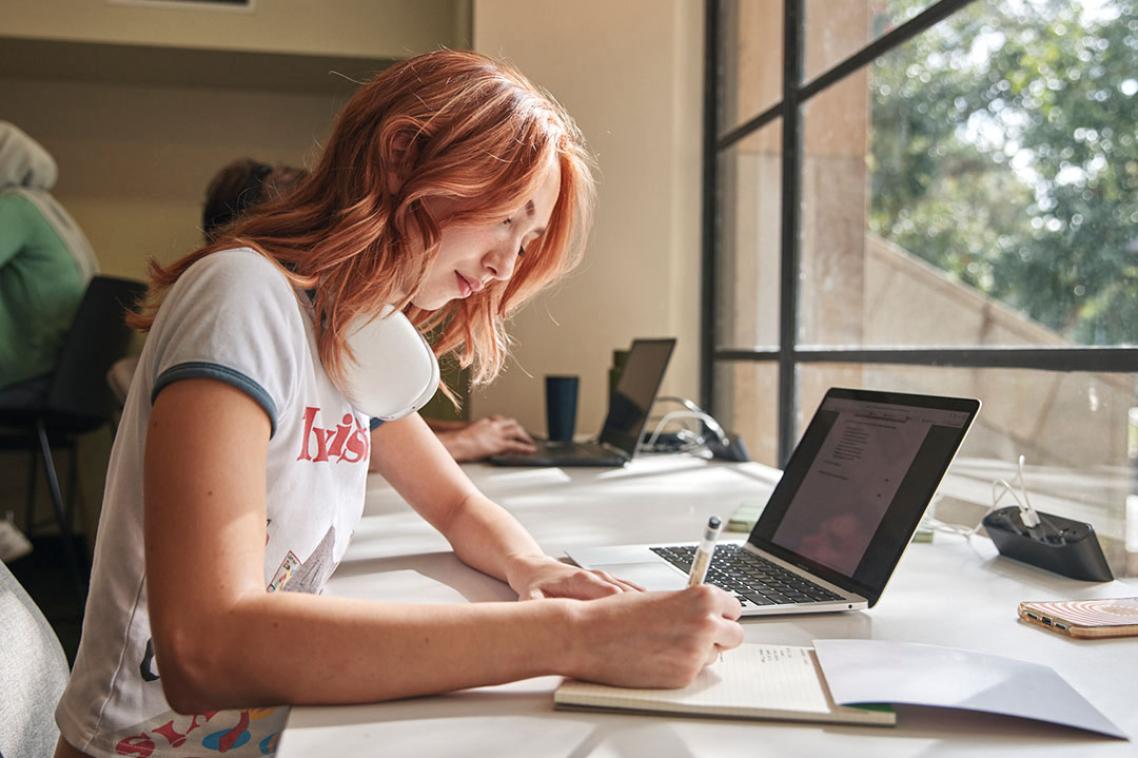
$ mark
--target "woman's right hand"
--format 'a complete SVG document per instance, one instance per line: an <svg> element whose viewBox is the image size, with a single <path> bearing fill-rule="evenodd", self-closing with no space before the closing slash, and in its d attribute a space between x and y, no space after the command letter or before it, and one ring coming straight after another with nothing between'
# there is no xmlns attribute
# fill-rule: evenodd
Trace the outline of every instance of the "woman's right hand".
<svg viewBox="0 0 1138 758"><path fill-rule="evenodd" d="M713 586L703 584L674 592L624 593L593 601L575 601L574 620L570 630L570 651L568 673L573 678L619 686L646 688L672 688L686 686L722 651L737 647L743 640L743 628L737 621L742 609L735 597Z"/></svg>

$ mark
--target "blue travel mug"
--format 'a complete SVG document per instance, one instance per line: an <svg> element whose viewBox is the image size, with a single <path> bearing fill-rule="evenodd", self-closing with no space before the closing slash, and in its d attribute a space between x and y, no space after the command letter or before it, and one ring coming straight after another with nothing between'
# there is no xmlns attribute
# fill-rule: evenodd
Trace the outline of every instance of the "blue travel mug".
<svg viewBox="0 0 1138 758"><path fill-rule="evenodd" d="M551 376L545 378L546 392L547 438L552 441L572 441L575 430L579 377L575 376Z"/></svg>

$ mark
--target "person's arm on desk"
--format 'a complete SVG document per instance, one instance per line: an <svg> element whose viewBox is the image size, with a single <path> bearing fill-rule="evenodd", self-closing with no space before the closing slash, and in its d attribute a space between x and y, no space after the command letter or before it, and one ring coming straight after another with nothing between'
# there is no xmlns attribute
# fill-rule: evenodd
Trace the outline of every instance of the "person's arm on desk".
<svg viewBox="0 0 1138 758"><path fill-rule="evenodd" d="M188 379L168 386L155 400L146 437L145 490L145 553L151 629L164 692L171 706L184 713L260 705L370 702L556 674L634 686L678 686L688 683L719 649L737 646L742 638L737 601L706 584L677 593L621 592L622 586L585 573L551 568L521 526L475 491L417 416L385 426L384 439L392 448L381 466L396 487L453 541L460 556L480 569L506 579L522 594L613 595L590 603L567 599L443 606L392 604L265 590L264 567L266 464L270 420L260 406L242 391L210 379Z"/></svg>
<svg viewBox="0 0 1138 758"><path fill-rule="evenodd" d="M371 469L378 472L433 526L448 539L460 559L471 567L507 582L523 600L551 596L591 599L639 588L599 571L589 571L568 565L546 556L525 529L507 512L484 496L447 453L421 418L413 414L406 418L383 425L373 432Z"/></svg>
<svg viewBox="0 0 1138 758"><path fill-rule="evenodd" d="M468 462L482 460L492 455L503 454L532 453L536 449L530 436L516 419L499 416L490 416L470 423L441 421L425 419L428 425L454 459L459 462Z"/></svg>

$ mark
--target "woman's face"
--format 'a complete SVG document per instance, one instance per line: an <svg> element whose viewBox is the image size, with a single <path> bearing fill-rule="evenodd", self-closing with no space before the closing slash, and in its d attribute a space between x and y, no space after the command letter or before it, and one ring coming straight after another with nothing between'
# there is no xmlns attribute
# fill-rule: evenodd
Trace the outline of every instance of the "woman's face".
<svg viewBox="0 0 1138 758"><path fill-rule="evenodd" d="M510 279L524 250L545 231L558 198L560 182L560 168L557 159L551 159L543 171L536 192L524 201L505 218L482 224L448 224L447 219L464 209L463 202L441 198L430 198L424 201L428 210L439 223L441 230L439 251L422 284L410 301L417 307L426 310L437 310L453 299L467 297L480 291L495 280L504 281Z"/></svg>

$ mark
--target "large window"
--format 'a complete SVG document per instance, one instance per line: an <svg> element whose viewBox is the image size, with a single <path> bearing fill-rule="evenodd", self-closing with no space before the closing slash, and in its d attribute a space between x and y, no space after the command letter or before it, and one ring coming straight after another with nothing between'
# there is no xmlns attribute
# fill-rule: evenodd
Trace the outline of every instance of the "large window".
<svg viewBox="0 0 1138 758"><path fill-rule="evenodd" d="M957 468L993 473L1023 453L1039 479L1057 474L1088 482L1076 500L1115 516L1124 512L1138 454L1130 421L1138 418L1138 134L1138 0L708 0L708 64L705 159L703 400L768 464L783 464L826 386L843 385L976 396L986 403Z"/></svg>

